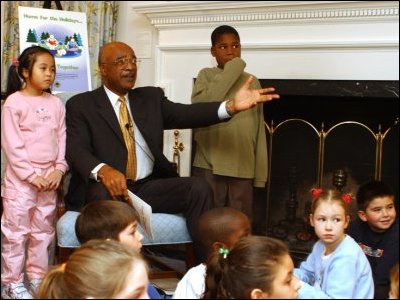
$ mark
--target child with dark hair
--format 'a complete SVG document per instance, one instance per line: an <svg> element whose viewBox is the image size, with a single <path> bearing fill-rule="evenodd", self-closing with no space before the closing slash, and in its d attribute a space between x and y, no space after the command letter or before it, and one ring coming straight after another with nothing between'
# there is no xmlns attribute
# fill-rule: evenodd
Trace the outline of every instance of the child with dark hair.
<svg viewBox="0 0 400 300"><path fill-rule="evenodd" d="M370 263L372 269L375 287L375 299L381 299L388 297L390 285L389 273L392 266L398 262L399 254L399 223L396 214L394 199L394 194L388 185L382 182L373 180L360 186L357 193L358 215L359 219L353 222L350 227L348 233L360 246L366 255Z"/></svg>
<svg viewBox="0 0 400 300"><path fill-rule="evenodd" d="M126 203L118 201L100 200L99 201L91 202L82 208L81 212L76 221L75 225L75 229L78 240L81 244L93 239L110 239L118 241L129 246L139 252L142 246L141 241L143 236L137 229L138 224L137 219L137 215L134 209ZM147 291L151 299L160 299L160 295L152 284L149 283Z"/></svg>
<svg viewBox="0 0 400 300"><path fill-rule="evenodd" d="M203 299L296 299L300 285L299 281L293 274L294 266L287 247L284 243L276 239L262 236L248 236L241 239L235 244L230 251L219 251L212 254L207 266L206 285Z"/></svg>
<svg viewBox="0 0 400 300"><path fill-rule="evenodd" d="M56 205L56 190L60 183L62 177L68 168L65 158L66 135L65 118L65 107L59 99L48 92L50 87L54 82L56 69L54 57L48 50L38 46L34 46L25 49L10 68L7 90L7 98L2 109L1 128L1 145L7 159L6 169L1 193L3 205L3 212L1 222L1 230L3 235L2 246L2 298L13 299L25 298L30 300L48 269L48 249L54 237L54 228L53 223ZM29 283L30 293L24 285L24 269Z"/></svg>
<svg viewBox="0 0 400 300"><path fill-rule="evenodd" d="M77 219L75 225L75 230L78 240L82 244L93 239L113 239L130 245L139 252L142 246L141 241L143 237L141 233L136 229L138 224L136 211L126 203L118 201L98 200L100 201L90 203L83 207L80 214Z"/></svg>
<svg viewBox="0 0 400 300"><path fill-rule="evenodd" d="M373 297L374 290L371 267L363 252L353 239L344 233L349 223L350 219L348 210L352 199L350 194L342 194L338 191L332 190L312 189L312 200L310 219L310 223L319 239L313 247L312 251L305 261L301 263L300 268L295 269L295 273L302 281L301 287L299 293L299 298L314 299L330 298L339 299L368 299Z"/></svg>
<svg viewBox="0 0 400 300"><path fill-rule="evenodd" d="M207 127L194 129L195 154L193 164L193 175L203 177L212 186L216 207L229 206L242 211L252 220L253 192L253 187L264 187L267 180L267 152L266 137L264 121L263 106L259 105L232 117L231 121ZM230 100L240 87L251 75L244 71L246 64L241 58L241 46L239 34L232 26L223 25L216 28L211 35L211 53L217 61L217 67L202 69L197 76L192 93L192 103L209 102L214 99ZM260 89L260 83L255 77L251 84L251 89Z"/></svg>
<svg viewBox="0 0 400 300"><path fill-rule="evenodd" d="M250 223L246 215L235 209L227 207L221 207L217 208L214 208L202 214L198 220L197 233L200 240L207 252L208 256L215 252L222 251L228 251L236 241L237 241L242 237L249 235L251 231ZM174 294L174 299L199 299L204 292L205 282L206 264L204 263L190 269L181 280L178 284Z"/></svg>

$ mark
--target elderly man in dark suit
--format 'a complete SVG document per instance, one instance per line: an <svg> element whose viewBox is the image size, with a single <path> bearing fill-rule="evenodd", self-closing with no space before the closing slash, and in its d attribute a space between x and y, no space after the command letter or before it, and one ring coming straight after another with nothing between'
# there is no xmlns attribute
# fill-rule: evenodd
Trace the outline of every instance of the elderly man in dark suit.
<svg viewBox="0 0 400 300"><path fill-rule="evenodd" d="M248 89L251 77L232 99L225 102L215 102L187 105L172 102L166 98L160 88L152 87L145 87L133 89L137 74L136 57L132 48L123 42L114 42L104 45L99 54L99 66L104 85L94 91L82 93L71 98L66 105L67 143L66 156L72 175L66 199L66 210L79 210L85 203L102 199L115 199L126 200L128 189L137 195L152 206L153 212L174 213L183 213L187 220L188 229L194 240L196 249L195 224L197 219L205 211L213 207L212 191L206 182L199 178L180 178L171 164L163 154L163 129L203 127L227 120L234 114L254 106L258 103L268 101L279 97L272 88L253 90ZM127 133L132 139L132 145L126 138ZM127 108L127 114L121 115Z"/></svg>

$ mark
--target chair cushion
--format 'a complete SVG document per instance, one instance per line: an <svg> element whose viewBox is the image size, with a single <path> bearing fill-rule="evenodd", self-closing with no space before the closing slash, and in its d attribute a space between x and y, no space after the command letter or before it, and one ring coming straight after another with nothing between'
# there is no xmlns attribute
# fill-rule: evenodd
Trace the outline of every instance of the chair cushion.
<svg viewBox="0 0 400 300"><path fill-rule="evenodd" d="M76 236L75 230L75 226L76 220L80 213L73 211L66 211L63 215L57 222L56 226L56 230L57 240L58 246L68 248L76 248L80 246L80 244Z"/></svg>
<svg viewBox="0 0 400 300"><path fill-rule="evenodd" d="M143 245L177 244L193 242L192 241L186 226L186 220L182 215L176 214L153 213L151 222L152 224L153 236L153 240L150 240L144 233L144 231L140 225L138 229L144 237L142 241ZM58 243L58 247L69 248L76 248L80 246L75 233L75 225L79 212L71 211L67 211L58 221L56 227Z"/></svg>

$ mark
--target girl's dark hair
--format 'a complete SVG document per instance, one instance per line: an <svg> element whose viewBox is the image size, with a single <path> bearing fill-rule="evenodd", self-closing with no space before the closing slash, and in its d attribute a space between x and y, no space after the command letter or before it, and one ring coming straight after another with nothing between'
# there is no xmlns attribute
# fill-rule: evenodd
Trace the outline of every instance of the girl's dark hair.
<svg viewBox="0 0 400 300"><path fill-rule="evenodd" d="M208 261L206 275L205 290L202 299L250 299L251 291L258 288L267 293L272 291L272 284L275 278L277 270L285 255L289 255L287 246L281 241L273 238L262 236L247 236L239 240L233 247L226 258L217 252L213 253Z"/></svg>
<svg viewBox="0 0 400 300"><path fill-rule="evenodd" d="M42 47L38 46L33 46L25 49L21 54L18 59L18 66L11 65L8 72L8 79L7 84L6 97L7 97L17 91L21 90L22 84L25 80L23 76L23 69L27 69L30 78L31 78L33 66L36 61L37 54L48 54L53 57L50 51ZM50 88L45 91L51 93Z"/></svg>
<svg viewBox="0 0 400 300"><path fill-rule="evenodd" d="M223 25L221 26L220 26L215 29L214 30L211 35L211 39L212 45L213 46L217 43L218 39L224 34L234 34L240 42L240 38L238 32L232 27L227 25Z"/></svg>

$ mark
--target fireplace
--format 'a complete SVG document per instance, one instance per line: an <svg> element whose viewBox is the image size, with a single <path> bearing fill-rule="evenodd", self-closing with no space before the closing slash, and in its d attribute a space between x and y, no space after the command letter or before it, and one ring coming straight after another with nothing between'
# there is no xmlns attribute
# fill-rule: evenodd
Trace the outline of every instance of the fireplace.
<svg viewBox="0 0 400 300"><path fill-rule="evenodd" d="M399 127L398 123L399 101L399 81L355 81L333 80L260 80L262 86L274 86L280 95L281 99L264 104L264 109L269 155L269 181L265 190L259 193L259 197L265 197L266 201L256 201L260 203L265 202L265 217L259 216L264 223L266 234L285 240L293 253L307 254L315 241L313 230L308 224L310 201L309 191L313 187L321 186L341 189L345 192L356 193L359 184L374 179L384 180L393 188L397 199L399 195L399 173L398 169L399 149Z"/></svg>
<svg viewBox="0 0 400 300"><path fill-rule="evenodd" d="M169 99L186 104L190 103L193 80L201 68L215 66L215 60L210 53L210 36L213 29L220 25L229 24L237 29L241 37L242 57L246 62L246 71L260 78L285 78L281 80L265 80L263 84L275 86L282 96L280 100L265 105L265 112L270 160L270 180L266 189L256 189L253 233L284 235L288 226L291 234L284 238L292 249L305 252L309 251L311 242L297 242L296 233L300 239L306 239L309 228L306 223L308 190L321 182L332 183L332 174L339 168L348 176L343 190L354 189L363 181L380 176L398 191L398 125L394 125L398 109L399 48L398 21L398 2L390 1L202 1L137 1L129 4L135 13L129 14L129 9L121 10L137 34L128 31L120 38L135 46L142 44L152 37L156 47L154 54L145 50L151 47L138 48L136 53L142 60L138 85L143 86L155 84L163 88ZM179 142L175 141L175 129L164 133L164 154L172 161L177 146L181 142L184 146L180 156L180 175L189 176L191 172L192 135L190 130L179 130ZM142 73L154 69L154 74ZM361 148L361 143L367 143L366 148ZM347 120L354 123L340 124ZM143 28L146 34L140 34Z"/></svg>

